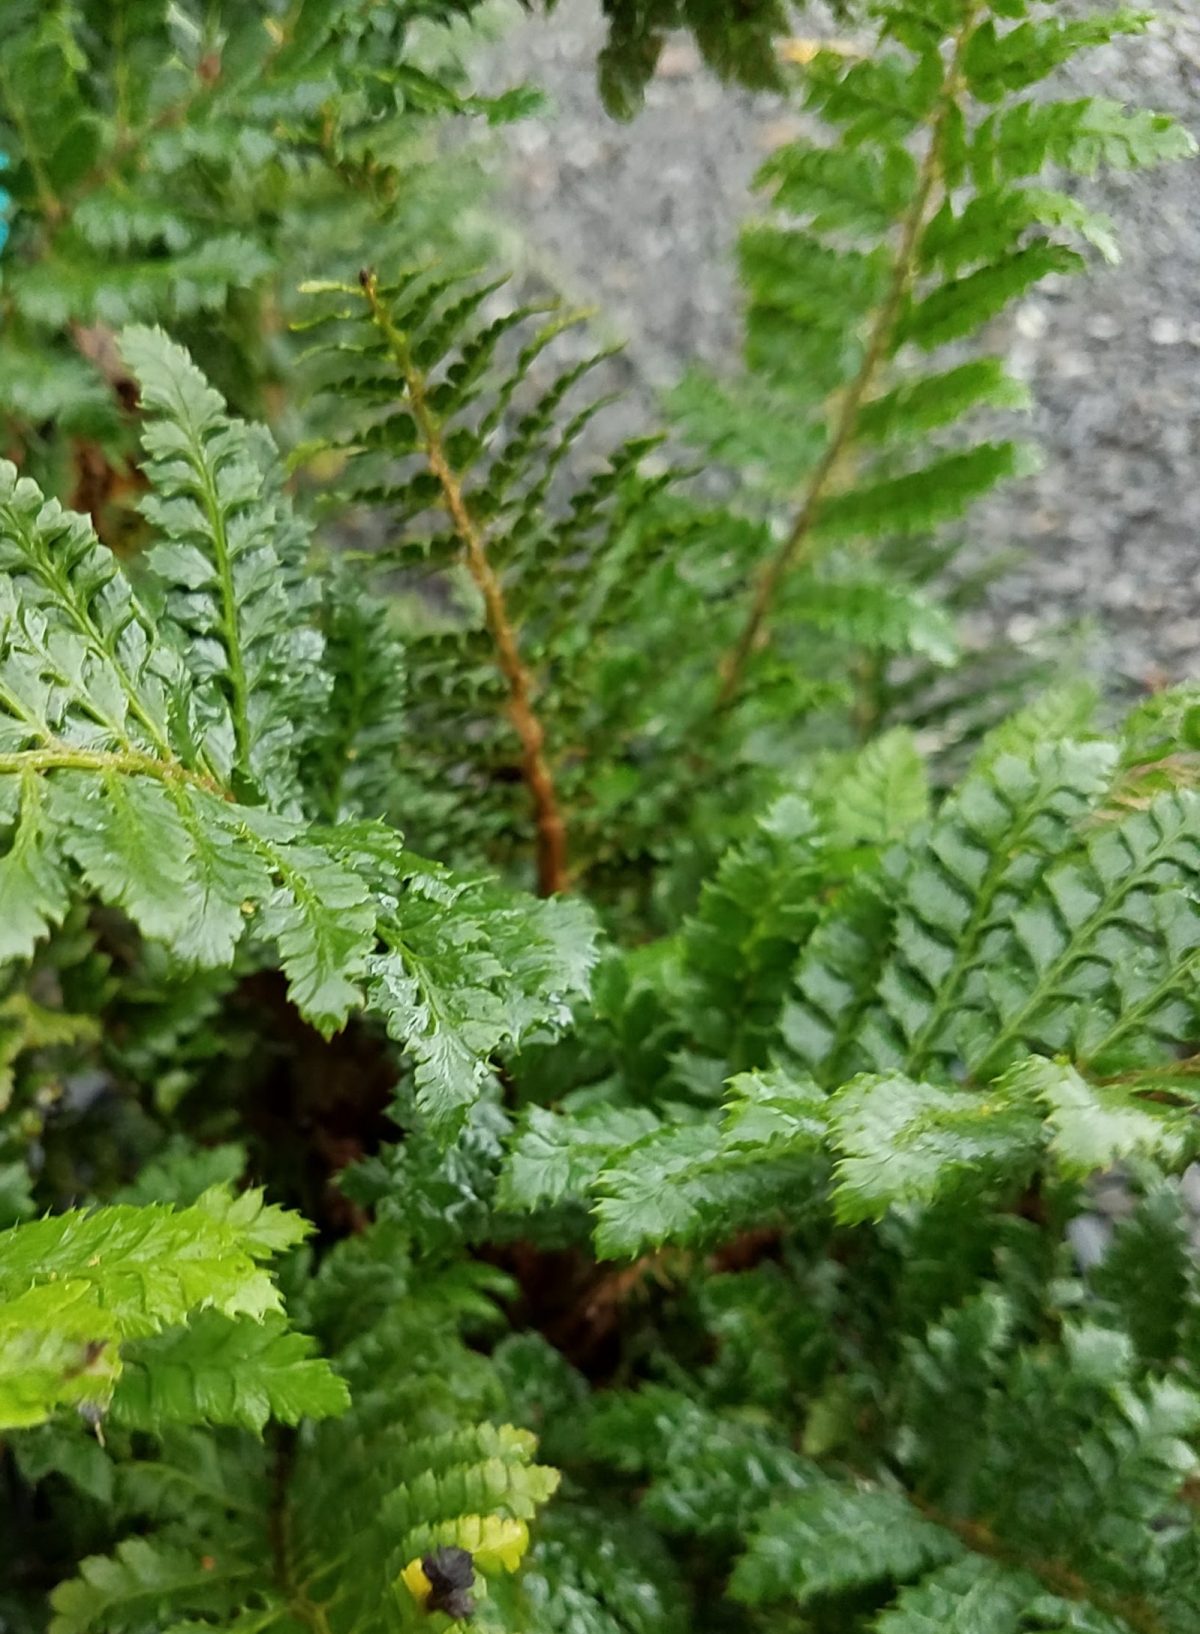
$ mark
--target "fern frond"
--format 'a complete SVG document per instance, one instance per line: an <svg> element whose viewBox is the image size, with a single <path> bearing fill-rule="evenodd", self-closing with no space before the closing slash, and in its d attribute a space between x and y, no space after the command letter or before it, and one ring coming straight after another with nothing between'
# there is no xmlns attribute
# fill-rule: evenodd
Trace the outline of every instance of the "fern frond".
<svg viewBox="0 0 1200 1634"><path fill-rule="evenodd" d="M970 1051L971 1003L995 1003L984 967L995 957L998 929L1011 915L1023 913L1023 903L1052 861L1075 844L1074 825L1105 792L1114 767L1111 750L1102 744L1043 747L1030 761L1002 760L966 784L945 806L927 839L915 846L894 932L892 958L878 978L879 1001L867 1007L857 1026L859 1061L878 1070L895 1065L920 1073L929 1060L951 1060Z"/></svg>
<svg viewBox="0 0 1200 1634"><path fill-rule="evenodd" d="M92 1212L74 1211L15 1227L0 1238L0 1283L11 1296L21 1289L58 1281L85 1284L91 1289L96 1303L129 1338L149 1335L184 1321L191 1310L211 1307L229 1316L244 1315L258 1319L279 1308L279 1297L267 1272L254 1263L303 1239L310 1228L296 1217L262 1201L261 1194L247 1193L232 1206L219 1190L207 1193L188 1208L113 1206Z"/></svg>
<svg viewBox="0 0 1200 1634"><path fill-rule="evenodd" d="M801 1604L850 1588L888 1581L904 1581L954 1558L960 1550L952 1534L919 1515L900 1494L820 1484L768 1511L750 1537L748 1550L737 1563L731 1586L734 1595L750 1604L793 1598Z"/></svg>
<svg viewBox="0 0 1200 1634"><path fill-rule="evenodd" d="M826 142L808 135L775 153L759 173L779 215L742 235L742 273L748 292L746 359L751 382L704 402L694 381L683 400L684 418L710 447L765 471L772 494L792 500L791 524L760 566L755 594L725 661L721 704L736 700L772 626L792 627L783 591L795 573L807 572L837 537L928 534L999 482L1029 471L1029 452L1013 442L963 442L969 417L982 407L1022 407L1026 395L991 358L928 371L906 357L906 348L933 353L974 333L1042 279L1083 269L1080 241L1115 259L1112 225L1064 193L1039 185L1014 185L1053 164L1088 171L1108 161L1122 167L1184 157L1196 151L1190 136L1169 118L1127 112L1112 102L1014 100L1080 51L1145 27L1145 15L1127 10L1080 20L1032 17L1024 0L997 9L981 0L934 6L883 5L872 10L881 42L866 58L821 50L804 71L808 104L832 134ZM933 430L960 442L926 464L913 464L904 447ZM766 434L766 420L790 427L786 438Z"/></svg>
<svg viewBox="0 0 1200 1634"><path fill-rule="evenodd" d="M80 1210L16 1226L0 1234L0 1321L7 1335L0 1402L8 1424L40 1423L60 1402L84 1402L103 1410L121 1373L120 1345L183 1325L192 1313L208 1310L257 1322L281 1308L279 1293L261 1262L303 1239L309 1228L297 1217L262 1202L261 1194L251 1192L236 1200L218 1190L207 1191L190 1207L114 1205L91 1212Z"/></svg>
<svg viewBox="0 0 1200 1634"><path fill-rule="evenodd" d="M530 308L484 317L496 287L431 275L405 274L388 286L371 274L362 285L309 286L324 304L309 322L326 387L336 393L343 427L331 444L346 461L344 487L350 498L382 506L405 531L400 544L374 565L402 564L426 575L459 569L468 594L451 602L449 620L406 645L407 717L415 776L436 792L430 818L462 825L453 804L476 802L465 819L490 855L503 835L521 827L509 814L516 770L533 813L540 888L547 895L566 884L564 793L578 777L576 744L590 705L583 665L598 666L606 634L621 624L642 557L655 545L634 520L663 483L639 468L652 443L630 443L566 501L560 496L564 463L605 400L593 398L572 415L565 406L569 395L606 354L551 369L547 349L577 319L555 313L510 357L532 314ZM471 731L462 731L464 709L473 717ZM348 402L357 418L345 425Z"/></svg>
<svg viewBox="0 0 1200 1634"><path fill-rule="evenodd" d="M79 1577L59 1586L54 1593L51 1627L55 1634L83 1634L102 1629L132 1630L161 1625L166 1618L172 1623L186 1614L226 1616L235 1609L244 1584L255 1577L254 1560L225 1557L219 1564L197 1556L195 1550L135 1537L124 1541L112 1557L91 1557L83 1561Z"/></svg>
<svg viewBox="0 0 1200 1634"><path fill-rule="evenodd" d="M512 1618L531 1634L680 1634L687 1625L686 1601L678 1567L660 1541L632 1518L614 1509L597 1509L581 1504L556 1504L546 1513L523 1571L511 1588Z"/></svg>
<svg viewBox="0 0 1200 1634"><path fill-rule="evenodd" d="M158 334L137 331L128 342L149 399L161 415L146 431L159 493L148 507L169 538L150 555L169 608L159 633L112 557L81 518L67 516L8 468L0 468L0 552L12 579L0 592L0 812L12 838L0 862L0 891L8 908L0 950L22 958L65 914L78 880L187 964L221 968L248 931L275 946L296 1006L323 1032L337 1030L352 1009L373 1003L417 1059L421 1102L444 1121L476 1098L491 1052L541 1026L562 1026L595 958L593 922L582 907L519 905L495 887L458 880L408 855L393 830L365 823L315 829L301 816L302 729L326 689L320 636L307 622L314 595L303 577L305 539L281 491L278 460L266 435L233 421L182 351Z"/></svg>
<svg viewBox="0 0 1200 1634"><path fill-rule="evenodd" d="M116 267L101 254L72 256L69 251L21 270L5 283L17 313L33 327L62 330L72 322L101 323L112 328L159 318L176 321L222 310L231 292L260 283L275 264L253 238L228 232L191 245L169 259L133 258Z"/></svg>

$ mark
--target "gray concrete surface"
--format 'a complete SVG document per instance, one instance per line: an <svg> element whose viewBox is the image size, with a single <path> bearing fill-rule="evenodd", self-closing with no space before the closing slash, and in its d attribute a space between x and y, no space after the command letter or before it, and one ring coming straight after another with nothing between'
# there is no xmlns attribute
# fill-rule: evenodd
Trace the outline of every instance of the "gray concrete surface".
<svg viewBox="0 0 1200 1634"><path fill-rule="evenodd" d="M1115 217L1124 249L1123 264L1043 290L1009 314L991 338L1032 386L1038 405L1032 429L1047 455L1042 474L995 497L970 523L973 549L1025 552L992 594L992 620L1016 640L1033 640L1061 618L1099 621L1091 659L1109 681L1137 686L1151 676L1200 674L1200 165L1199 161L1139 177L1113 176L1080 185L1083 196ZM553 18L522 22L489 52L483 78L496 86L523 77L548 89L556 110L506 131L502 186L505 212L529 258L572 297L601 307L605 329L629 340L624 417L632 426L655 418L655 397L693 358L719 363L735 347L739 323L731 254L739 222L754 208L747 184L762 157L797 128L785 104L721 86L704 69L688 40L670 43L641 117L628 127L607 119L596 95L593 62L603 32L596 0L565 0ZM1173 113L1200 133L1200 9L1195 0L1162 0L1152 33L1079 58L1062 76L1066 94L1105 94Z"/></svg>

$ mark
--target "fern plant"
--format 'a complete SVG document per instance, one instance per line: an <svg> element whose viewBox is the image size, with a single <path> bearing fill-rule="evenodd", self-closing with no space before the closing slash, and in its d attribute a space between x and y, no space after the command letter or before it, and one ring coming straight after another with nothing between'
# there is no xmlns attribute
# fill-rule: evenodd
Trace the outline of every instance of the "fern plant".
<svg viewBox="0 0 1200 1634"><path fill-rule="evenodd" d="M781 148L759 175L774 213L743 232L740 261L747 298L745 373L726 382L694 372L675 393L676 429L742 478L730 505L708 502L645 441L623 445L572 491L563 470L604 399L583 391L596 359L574 349L557 369L548 359L570 317L505 305L493 286L427 271L367 272L359 284L311 285L313 350L333 429L307 453L344 461L338 487L345 501L384 507L397 536L360 568L432 578L443 618L419 611L404 654L410 721L423 741L421 788L403 790L409 810L490 860L511 864L533 804L541 887L656 875L694 809L702 831L763 799L780 770L817 746L845 747L884 723L921 722L946 742L979 733L980 695L1003 698L1014 683L991 664L931 693L929 684L964 661L945 587L955 547L940 531L998 482L1027 470L1034 453L1012 438L980 440L970 422L1028 406L1027 392L993 356L961 357L964 342L1045 277L1081 271L1087 245L1115 257L1113 226L1050 183L1063 174L1183 159L1195 143L1174 120L1105 102L1048 99L1040 84L1076 52L1146 26L1145 15L1124 10L1084 24L1038 15L1011 29L986 6L945 6L877 8L879 47L863 57L820 51L804 69L804 100L828 133Z"/></svg>
<svg viewBox="0 0 1200 1634"><path fill-rule="evenodd" d="M869 731L888 719L901 699L912 720L914 677L894 671L897 657L928 670L955 662L953 630L928 594L954 563L950 551L930 548L930 532L959 518L996 483L1023 473L1037 456L1024 442L994 435L1000 412L1028 407L1027 389L1007 373L1001 359L961 347L1043 279L1082 271L1087 247L1109 260L1117 256L1112 224L1062 189L1064 178L1179 159L1194 151L1192 137L1171 119L1106 100L1053 98L1044 83L1078 52L1146 28L1149 14L1128 9L1068 20L1037 4L971 5L874 5L878 46L817 52L803 69L803 101L818 129L773 152L756 179L773 212L742 232L739 265L747 297L745 371L725 382L694 371L675 394L682 429L710 457L745 470L748 514L771 519L754 562L755 589L723 656L719 708L762 702L753 716L796 713L785 677L821 666L829 633L858 644L856 721ZM992 434L982 440L971 424L982 417Z"/></svg>
<svg viewBox="0 0 1200 1634"><path fill-rule="evenodd" d="M828 138L771 160L776 215L746 234L747 368L738 381L684 386L679 422L742 480L723 504L646 438L593 461L591 368L567 314L513 306L493 281L363 246L361 277L310 284L302 311L318 393L290 467L163 330L134 323L105 339L137 411L142 550L126 562L15 465L0 463L0 1451L10 1506L0 1618L54 1634L491 1629L536 1634L919 1634L1185 1634L1200 1628L1198 1276L1176 1177L1195 1154L1200 792L1194 688L1155 697L1116 730L1085 687L1065 685L968 743L963 777L900 715L957 643L936 579L953 555L940 527L1023 459L1010 442L969 440L964 416L1017 403L999 364L977 356L919 357L966 340L1039 276L1077 266L1070 234L1110 247L1106 230L1040 172L1185 156L1191 141L1171 122L1104 104L1053 103L1039 82L1076 49L1143 25L1134 14L1066 21L1032 0L877 0L865 54L793 52ZM303 5L269 34L288 61L306 18L341 132L382 128L356 77L398 14ZM257 13L231 28L191 135L234 84L236 40L270 83ZM81 15L90 51L111 19L71 5L25 19L57 63ZM1089 1187L1119 1164L1128 1207L1116 1229L1095 1219ZM361 551L307 515L316 486L326 514L377 519ZM269 113L272 141L312 132L309 92ZM647 38L659 13L614 18ZM151 6L144 61L163 44Z"/></svg>
<svg viewBox="0 0 1200 1634"><path fill-rule="evenodd" d="M1162 1179L1196 1155L1195 1032L1197 809L1191 789L1119 802L1130 746L1100 738L1027 741L1014 725L929 821L913 799L907 837L888 849L860 848L848 869L837 816L775 808L763 820L763 842L731 857L680 940L670 1039L657 1082L634 1103L618 1090L524 1113L501 1177L499 1205L591 1228L600 1260L635 1260L634 1286L655 1268L660 1289L648 1306L627 1308L621 1347L645 1383L595 1397L585 1436L574 1435L567 1469L581 1480L609 1463L645 1482L641 1513L698 1566L700 1586L728 1576L727 1593L773 1626L791 1605L816 1629L999 1628L1187 1629L1195 1625L1197 1536L1191 1500L1200 1409L1189 1330L1195 1276L1180 1196ZM1066 1226L1088 1206L1082 1184L1118 1161L1129 1164L1142 1202L1089 1276L1071 1261ZM710 979L708 947L718 924L726 930L724 987ZM896 782L875 782L877 824L894 818ZM845 785L861 819L867 766L856 766ZM895 777L920 778L920 767L894 743ZM719 1107L703 1092L734 1067ZM787 881L807 911L780 912ZM700 1069L718 1039L728 1053Z"/></svg>

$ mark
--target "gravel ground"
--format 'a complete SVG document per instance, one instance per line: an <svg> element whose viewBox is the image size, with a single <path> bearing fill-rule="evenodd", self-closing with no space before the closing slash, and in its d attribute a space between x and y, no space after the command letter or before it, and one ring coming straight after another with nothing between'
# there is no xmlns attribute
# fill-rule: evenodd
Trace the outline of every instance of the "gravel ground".
<svg viewBox="0 0 1200 1634"><path fill-rule="evenodd" d="M1008 317L994 338L1038 399L1034 428L1047 456L1042 474L997 496L972 520L971 539L979 550L1023 550L1023 560L993 591L992 617L1013 639L1031 640L1060 619L1095 621L1092 652L1103 675L1117 684L1200 673L1200 169L1199 164L1172 166L1151 175L1081 184L1086 200L1115 216L1124 247L1123 264L1040 291ZM723 87L704 70L689 40L669 44L642 114L631 126L608 120L597 99L593 64L603 31L596 0L564 0L554 17L521 23L491 53L482 78L497 85L524 77L551 93L554 111L506 132L504 196L507 216L531 260L571 296L601 307L605 327L630 342L625 414L633 425L655 419L655 396L692 360L723 361L738 339L732 248L739 223L753 207L748 181L764 155L798 129L784 103ZM1105 94L1173 113L1200 133L1200 18L1194 0L1161 0L1153 32L1089 54L1063 76L1069 94Z"/></svg>

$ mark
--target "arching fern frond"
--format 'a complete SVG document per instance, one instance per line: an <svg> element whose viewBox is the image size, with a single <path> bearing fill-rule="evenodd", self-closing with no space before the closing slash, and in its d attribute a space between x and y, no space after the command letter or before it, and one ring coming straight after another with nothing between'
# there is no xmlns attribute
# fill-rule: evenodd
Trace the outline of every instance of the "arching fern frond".
<svg viewBox="0 0 1200 1634"><path fill-rule="evenodd" d="M491 1053L537 1026L561 1024L594 956L592 924L583 910L518 903L494 887L459 880L407 853L396 831L379 823L318 827L302 815L300 770L325 731L314 704L328 692L312 586L304 579L304 537L281 490L277 459L266 435L233 421L182 352L159 333L138 330L128 342L156 416L146 434L153 451L151 513L167 537L150 558L167 608L158 626L86 522L44 502L35 485L0 465L0 555L10 575L0 595L0 810L8 844L0 857L1 953L22 960L61 918L81 887L122 912L183 964L219 969L245 937L274 949L298 1009L327 1034L369 1002L418 1059L419 1098L442 1121L474 1099Z"/></svg>

